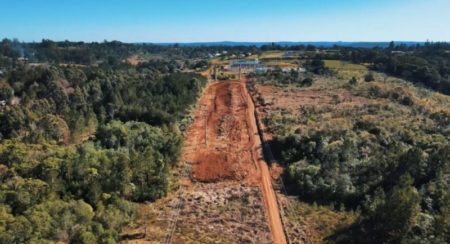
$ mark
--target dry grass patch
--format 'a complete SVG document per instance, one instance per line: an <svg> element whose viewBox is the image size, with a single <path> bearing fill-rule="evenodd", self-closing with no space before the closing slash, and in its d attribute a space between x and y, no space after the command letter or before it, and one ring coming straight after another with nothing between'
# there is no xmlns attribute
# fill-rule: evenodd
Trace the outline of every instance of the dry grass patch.
<svg viewBox="0 0 450 244"><path fill-rule="evenodd" d="M284 210L286 226L286 230L291 238L290 241L295 244L302 241L296 238L298 232L303 234L307 243L323 243L326 238L341 229L347 228L355 222L359 216L355 211L335 210L331 207L327 206L319 206L315 204L310 204L293 199L286 199L285 197L283 206Z"/></svg>

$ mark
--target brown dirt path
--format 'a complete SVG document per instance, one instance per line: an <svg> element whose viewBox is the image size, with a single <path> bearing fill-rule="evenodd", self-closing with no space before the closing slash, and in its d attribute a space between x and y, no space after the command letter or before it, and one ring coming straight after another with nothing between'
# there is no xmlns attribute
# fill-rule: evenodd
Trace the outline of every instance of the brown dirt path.
<svg viewBox="0 0 450 244"><path fill-rule="evenodd" d="M273 242L277 244L286 242L275 193L273 189L268 164L264 161L262 147L257 128L254 112L255 108L246 86L246 81L223 81L210 84L201 98L194 114L195 118L187 133L183 151L183 159L191 164L193 169L191 177L196 181L205 182L227 182L231 184L243 184L257 186L261 188Z"/></svg>
<svg viewBox="0 0 450 244"><path fill-rule="evenodd" d="M258 156L257 159L261 171L260 173L261 177L260 181L267 210L268 218L272 236L274 243L287 243L285 234L279 211L276 195L272 185L272 180L268 165L264 160L263 153L261 138L259 137L255 115L255 106L249 94L247 89L245 89L245 93L247 98L247 104L249 104L249 111L248 111L252 129L256 138L253 147L253 151L257 153Z"/></svg>

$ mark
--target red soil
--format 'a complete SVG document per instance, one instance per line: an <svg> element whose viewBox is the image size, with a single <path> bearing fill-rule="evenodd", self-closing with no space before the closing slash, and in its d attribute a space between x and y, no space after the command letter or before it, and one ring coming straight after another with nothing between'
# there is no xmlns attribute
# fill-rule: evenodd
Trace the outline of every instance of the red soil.
<svg viewBox="0 0 450 244"><path fill-rule="evenodd" d="M225 81L210 84L201 98L196 109L194 122L188 130L183 153L183 159L191 164L193 168L191 177L195 180L202 182L215 182L219 183L224 181L244 183L248 185L259 185L262 191L269 225L274 243L287 243L285 238L275 193L272 186L272 181L267 163L264 161L261 143L258 133L254 113L254 105L247 91L245 81Z"/></svg>
<svg viewBox="0 0 450 244"><path fill-rule="evenodd" d="M211 84L205 91L199 102L198 107L195 113L195 118L193 123L188 131L183 154L185 160L193 165L193 169L192 176L195 180L203 182L214 182L226 180L241 180L247 183L257 183L256 166L253 160L251 150L249 150L254 143L254 136L249 128L248 113L248 105L244 96L245 87L243 83L234 81Z"/></svg>

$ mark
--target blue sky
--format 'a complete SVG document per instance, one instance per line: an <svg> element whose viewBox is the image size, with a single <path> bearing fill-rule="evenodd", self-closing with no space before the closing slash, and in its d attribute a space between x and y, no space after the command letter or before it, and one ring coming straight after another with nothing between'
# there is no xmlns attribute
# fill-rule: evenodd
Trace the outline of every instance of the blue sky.
<svg viewBox="0 0 450 244"><path fill-rule="evenodd" d="M32 0L0 0L0 37L17 38L24 41L39 41L44 38L56 40L92 41L117 40L128 42L188 42L211 41L388 41L392 40L415 41L450 41L450 0L233 0L160 0Z"/></svg>

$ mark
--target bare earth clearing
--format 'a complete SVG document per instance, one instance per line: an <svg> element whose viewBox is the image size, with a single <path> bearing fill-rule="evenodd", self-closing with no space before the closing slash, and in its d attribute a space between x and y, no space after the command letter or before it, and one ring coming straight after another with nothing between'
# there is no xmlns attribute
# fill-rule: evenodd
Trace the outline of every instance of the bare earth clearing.
<svg viewBox="0 0 450 244"><path fill-rule="evenodd" d="M204 95L200 100L198 109L195 115L195 120L187 134L185 150L183 154L185 160L193 165L192 177L196 180L206 182L216 182L226 180L234 180L261 187L270 227L274 243L286 243L275 194L273 190L268 166L264 160L261 143L258 133L254 113L254 106L250 96L247 91L245 81L227 81L213 84L208 87Z"/></svg>

